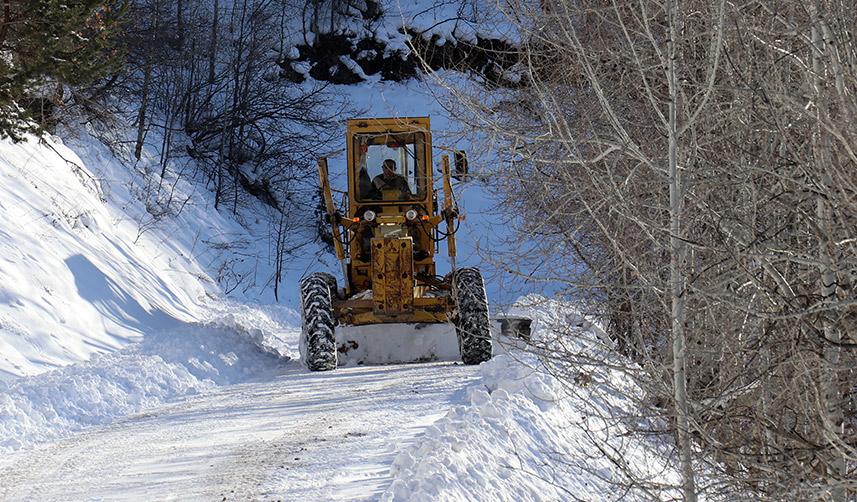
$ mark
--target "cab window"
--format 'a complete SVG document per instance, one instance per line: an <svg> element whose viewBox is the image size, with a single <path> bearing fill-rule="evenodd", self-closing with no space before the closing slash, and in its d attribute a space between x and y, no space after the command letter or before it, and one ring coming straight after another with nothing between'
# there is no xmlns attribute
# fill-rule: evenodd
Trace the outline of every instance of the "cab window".
<svg viewBox="0 0 857 502"><path fill-rule="evenodd" d="M408 133L406 134L355 134L353 149L357 199L362 201L375 200L399 200L422 199L426 191L425 154L424 133ZM386 163L387 169L383 167Z"/></svg>

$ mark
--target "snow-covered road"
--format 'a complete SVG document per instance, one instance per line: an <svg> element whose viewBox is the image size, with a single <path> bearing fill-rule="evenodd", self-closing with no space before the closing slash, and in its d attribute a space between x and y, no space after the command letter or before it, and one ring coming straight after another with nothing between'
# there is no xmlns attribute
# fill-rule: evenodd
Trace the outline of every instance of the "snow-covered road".
<svg viewBox="0 0 857 502"><path fill-rule="evenodd" d="M452 403L462 400L461 391L475 376L475 368L452 363L343 368L331 373L309 373L293 361L284 374L270 381L237 384L122 419L111 425L90 429L66 439L27 450L4 454L0 463L0 500L117 500L196 500L375 500L390 482L389 466L397 449L412 440L428 425L446 414Z"/></svg>

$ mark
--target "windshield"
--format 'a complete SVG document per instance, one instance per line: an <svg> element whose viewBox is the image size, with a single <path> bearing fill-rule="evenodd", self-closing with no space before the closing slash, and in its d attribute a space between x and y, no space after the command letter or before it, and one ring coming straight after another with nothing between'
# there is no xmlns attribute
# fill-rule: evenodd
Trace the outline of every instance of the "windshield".
<svg viewBox="0 0 857 502"><path fill-rule="evenodd" d="M403 200L420 199L424 197L426 189L424 133L408 133L406 134L359 134L354 137L354 147L357 194L358 200Z"/></svg>

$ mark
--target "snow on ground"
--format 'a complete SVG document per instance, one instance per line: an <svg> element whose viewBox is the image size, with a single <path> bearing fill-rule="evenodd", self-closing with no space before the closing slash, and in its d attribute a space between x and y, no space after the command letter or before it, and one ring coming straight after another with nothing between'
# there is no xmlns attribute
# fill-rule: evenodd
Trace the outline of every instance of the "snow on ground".
<svg viewBox="0 0 857 502"><path fill-rule="evenodd" d="M664 487L679 486L680 477L671 457L670 445L659 438L644 440L628 434L630 423L639 424L639 413L634 403L640 393L628 376L617 370L602 368L592 373L578 385L564 383L551 376L539 358L531 352L512 349L480 365L479 379L467 389L463 403L450 409L444 417L429 427L419 439L396 456L391 469L393 481L381 498L386 501L449 501L472 500L508 501L535 500L646 500L661 498L665 493L653 494L627 476L628 471L637 480ZM522 311L534 317L534 338L550 336L549 331L561 324L574 325L573 332L578 338L570 344L583 351L598 352L602 345L595 325L584 320L569 307L552 302L535 309Z"/></svg>
<svg viewBox="0 0 857 502"><path fill-rule="evenodd" d="M112 197L75 152L55 140L47 140L46 147L32 140L18 144L3 140L0 146L0 205L3 216L0 220L0 370L0 381L86 359L95 353L114 351L140 338L150 329L164 329L194 318L193 307L206 290L199 278L203 271L173 250L158 249L165 245L144 237L138 240L138 229L123 210L104 202Z"/></svg>
<svg viewBox="0 0 857 502"><path fill-rule="evenodd" d="M294 328L285 328L271 320L263 312L236 304L231 312L219 314L203 322L186 323L179 326L147 333L143 341L119 352L96 355L89 361L0 385L0 451L10 451L34 444L67 436L90 427L107 424L119 418L141 412L181 398L211 391L218 387L254 380L266 380L276 376L296 353L286 342L287 338L295 339Z"/></svg>
<svg viewBox="0 0 857 502"><path fill-rule="evenodd" d="M271 276L268 235L257 221L241 224L213 209L213 198L186 179L171 176L159 190L154 165L158 154L145 149L142 161L134 165L118 161L106 146L82 131L66 132L66 145L57 137L48 137L41 143L34 139L16 144L4 139L0 144L0 254L0 378L7 381L88 359L97 354L113 352L140 341L149 333L166 331L208 318L222 301L223 291L231 289L238 298L258 298L261 285Z"/></svg>
<svg viewBox="0 0 857 502"><path fill-rule="evenodd" d="M376 500L389 483L389 465L398 448L411 442L426 426L439 418L450 402L459 400L460 389L472 381L475 368L453 363L344 368L331 373L309 373L293 360L276 369L280 374L249 382L217 387L100 427L93 427L66 439L0 455L0 500L286 500L293 501Z"/></svg>
<svg viewBox="0 0 857 502"><path fill-rule="evenodd" d="M633 402L614 391L621 386L634 387L617 372L602 371L585 387L569 388L549 375L536 357L513 348L478 367L449 363L345 367L330 373L307 373L299 363L274 355L294 352L297 330L284 328L262 315L255 328L245 329L260 312L237 306L214 321L156 334L141 346L35 377L22 379L0 393L0 410L12 400L20 414L16 417L0 411L0 444L7 448L0 460L0 500L111 499L342 500L475 501L648 499L642 492L618 488L627 480L606 455L626 462L655 483L676 483L666 443L623 437L624 429L613 418L634 415ZM534 312L537 339L558 320L568 322L568 313L545 309ZM579 329L582 348L597 338L589 331ZM43 442L35 446L10 443L10 437Z"/></svg>

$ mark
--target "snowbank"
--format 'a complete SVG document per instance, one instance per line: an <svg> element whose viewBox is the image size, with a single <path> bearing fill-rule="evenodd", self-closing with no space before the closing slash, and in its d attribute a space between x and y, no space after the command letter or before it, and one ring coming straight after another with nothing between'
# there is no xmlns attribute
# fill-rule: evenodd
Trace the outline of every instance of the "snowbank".
<svg viewBox="0 0 857 502"><path fill-rule="evenodd" d="M113 351L141 338L144 332L175 326L195 318L199 301L207 292L204 272L175 249L170 249L153 235L140 235L140 226L129 218L123 207L133 201L108 190L111 169L117 171L122 167L96 155L89 162L111 167L101 176L94 175L77 154L56 139L48 139L42 145L31 139L18 144L0 140L0 212L0 317L0 379L35 373L89 358L92 354Z"/></svg>
<svg viewBox="0 0 857 502"><path fill-rule="evenodd" d="M165 188L157 189L153 154L146 149L139 165L123 164L102 144L84 133L74 138L69 131L68 147L56 137L17 143L0 141L0 270L0 451L54 438L219 386L269 376L294 354L284 341L284 330L271 316L294 325L295 313L285 308L269 307L265 311L223 299L221 286L228 286L230 278L266 269L263 263L234 263L228 245L253 239L252 230L213 210L203 193L184 203L196 188L187 180L168 173L169 197L184 204L180 213L171 210ZM210 276L207 271L227 271L231 277Z"/></svg>
<svg viewBox="0 0 857 502"><path fill-rule="evenodd" d="M190 323L169 329L148 333L142 342L119 352L94 356L90 361L5 384L0 383L0 450L14 450L31 444L64 437L90 426L105 424L117 418L140 412L170 401L208 391L220 386L260 379L268 380L283 371L288 360L295 355L293 344L297 334L283 331L261 311L235 305L233 310L221 313L203 323Z"/></svg>
<svg viewBox="0 0 857 502"><path fill-rule="evenodd" d="M653 497L640 487L633 487L621 465L633 472L636 478L663 485L676 485L680 478L670 461L670 446L661 440L641 441L626 434L628 429L622 418L638 415L633 401L634 389L628 378L617 371L606 371L573 385L566 385L550 375L536 356L513 349L481 365L479 381L468 389L465 405L454 407L445 417L428 428L420 440L397 455L392 465L393 481L381 499L387 501L446 501L469 500L512 501L531 500L648 500ZM536 317L533 336L543 336L556 319L570 317L554 304L529 311ZM595 343L597 334L580 329L581 344ZM619 386L631 392L626 396L614 391Z"/></svg>
<svg viewBox="0 0 857 502"><path fill-rule="evenodd" d="M89 359L94 355L114 352L141 340L150 332L164 331L210 318L226 291L246 300L268 300L271 289L264 286L273 272L269 235L262 221L222 214L213 208L213 197L180 171L188 168L171 164L162 181L156 148L145 148L138 163L119 161L105 145L82 131L65 131L65 143L56 137L20 142L0 141L0 303L0 381L9 381Z"/></svg>

